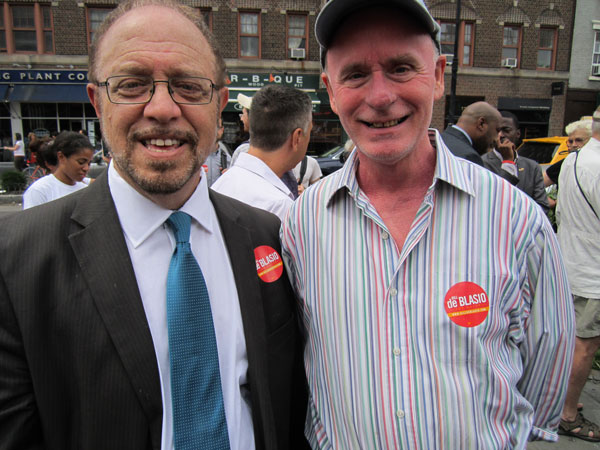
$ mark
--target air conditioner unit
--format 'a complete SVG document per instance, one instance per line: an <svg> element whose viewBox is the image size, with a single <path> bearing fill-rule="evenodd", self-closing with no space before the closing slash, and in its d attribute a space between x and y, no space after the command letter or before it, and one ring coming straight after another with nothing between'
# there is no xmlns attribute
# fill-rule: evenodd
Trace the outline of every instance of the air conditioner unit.
<svg viewBox="0 0 600 450"><path fill-rule="evenodd" d="M305 59L305 49L301 48L290 48L290 57L294 59Z"/></svg>
<svg viewBox="0 0 600 450"><path fill-rule="evenodd" d="M452 54L444 54L444 55L446 58L446 65L451 66L453 63L454 55Z"/></svg>
<svg viewBox="0 0 600 450"><path fill-rule="evenodd" d="M517 66L518 61L517 58L506 58L501 61L501 65L502 67L511 68L516 68Z"/></svg>
<svg viewBox="0 0 600 450"><path fill-rule="evenodd" d="M593 65L592 68L592 76L595 76L600 77L600 65Z"/></svg>

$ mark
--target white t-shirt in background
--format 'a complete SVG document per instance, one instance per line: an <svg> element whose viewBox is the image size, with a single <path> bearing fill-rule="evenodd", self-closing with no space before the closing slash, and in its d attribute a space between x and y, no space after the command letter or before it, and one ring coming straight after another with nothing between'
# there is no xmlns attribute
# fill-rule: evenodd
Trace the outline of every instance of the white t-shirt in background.
<svg viewBox="0 0 600 450"><path fill-rule="evenodd" d="M77 191L88 186L88 185L82 182L78 182L74 185L68 185L62 182L53 175L47 175L34 182L26 191L23 196L23 209L27 209L62 197Z"/></svg>

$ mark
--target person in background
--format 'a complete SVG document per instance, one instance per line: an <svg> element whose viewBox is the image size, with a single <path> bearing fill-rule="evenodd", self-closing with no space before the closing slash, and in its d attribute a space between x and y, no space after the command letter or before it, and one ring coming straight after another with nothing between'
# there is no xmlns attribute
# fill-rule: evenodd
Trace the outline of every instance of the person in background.
<svg viewBox="0 0 600 450"><path fill-rule="evenodd" d="M208 156L205 163L206 174L209 187L231 166L231 156L228 147L222 140L224 129L222 120L220 117L218 124L216 147L215 151Z"/></svg>
<svg viewBox="0 0 600 450"><path fill-rule="evenodd" d="M308 155L307 155L294 167L293 172L298 182L298 190L299 194L303 193L306 188L320 180L323 175L319 165L316 159Z"/></svg>
<svg viewBox="0 0 600 450"><path fill-rule="evenodd" d="M343 167L304 192L290 209L280 231L284 261L297 294L306 339L304 361L311 394L306 432L313 449L524 449L530 439L555 441L571 365L574 323L570 292L556 237L545 215L527 195L482 167L451 154L437 130L429 129L435 101L443 97L446 58L440 54L439 25L421 0L329 0L321 10L315 24L317 41L321 47L322 80L329 94L331 106L356 148Z"/></svg>
<svg viewBox="0 0 600 450"><path fill-rule="evenodd" d="M578 401L591 369L595 355L600 347L600 106L593 115L592 136L578 152L573 152L565 158L559 177L559 186L556 212L558 227L558 236L569 281L573 294L573 301L576 317L576 336L572 370L570 376L566 400L560 423L559 433L595 442L600 442L600 427L595 423L587 419L579 409Z"/></svg>
<svg viewBox="0 0 600 450"><path fill-rule="evenodd" d="M15 145L11 147L6 146L2 149L12 151L14 156L14 166L16 170L21 171L26 167L25 144L20 133L15 133Z"/></svg>
<svg viewBox="0 0 600 450"><path fill-rule="evenodd" d="M441 133L442 138L448 147L455 155L471 161L483 167L482 155L487 152L491 145L497 137L501 118L500 114L496 108L486 102L480 101L468 105L462 112L456 124L448 126L446 130Z"/></svg>
<svg viewBox="0 0 600 450"><path fill-rule="evenodd" d="M48 147L48 152L52 152L56 156L57 166L52 173L37 180L26 190L23 196L23 210L57 199L86 187L90 184L83 182L89 170L94 151L87 137L77 132L66 131L59 134ZM48 154L42 157L44 162L48 162Z"/></svg>
<svg viewBox="0 0 600 450"><path fill-rule="evenodd" d="M578 150L588 142L592 135L592 117L583 117L579 120L568 124L565 128L565 132L567 136L567 148L569 153ZM547 187L558 183L560 171L565 159L562 159L547 168L544 172L544 183ZM556 202L552 201L551 203L551 207L555 207Z"/></svg>
<svg viewBox="0 0 600 450"><path fill-rule="evenodd" d="M502 169L509 172L517 178L516 186L528 195L546 212L549 210L549 203L543 180L542 170L539 164L535 161L525 157L519 156L516 150L520 141L521 134L517 117L512 113L508 111L500 111L501 116L500 129L492 149L487 153L482 156L485 167L491 166L498 170Z"/></svg>
<svg viewBox="0 0 600 450"><path fill-rule="evenodd" d="M242 123L242 131L244 136L248 135L250 128L250 111L252 103L252 97L250 97L240 93L237 97L237 102L242 108L242 112L239 116ZM250 146L249 139L244 141L235 149L231 158L231 164L229 165L234 165L236 161L240 154L248 151Z"/></svg>
<svg viewBox="0 0 600 450"><path fill-rule="evenodd" d="M271 212L283 220L295 197L281 178L286 173L292 170L306 154L312 128L312 106L310 98L307 94L297 89L273 84L261 88L253 97L250 119L250 144L249 151L240 155L236 163L212 185L215 191L231 197L258 208Z"/></svg>

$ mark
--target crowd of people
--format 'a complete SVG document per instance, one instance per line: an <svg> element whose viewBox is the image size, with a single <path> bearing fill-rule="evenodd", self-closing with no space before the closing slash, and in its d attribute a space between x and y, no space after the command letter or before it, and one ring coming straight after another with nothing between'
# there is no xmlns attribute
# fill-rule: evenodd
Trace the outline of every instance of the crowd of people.
<svg viewBox="0 0 600 450"><path fill-rule="evenodd" d="M473 103L443 132L430 128L434 102L443 96L446 61L440 50L440 28L422 0L328 0L316 18L315 31L321 54L322 78L334 110L350 139L343 168L324 178L306 154L312 127L312 104L306 92L270 84L251 97L237 97L249 139L233 152L222 143L223 127L220 115L228 101L225 63L201 16L174 0L127 0L110 13L97 31L90 50L88 93L113 160L106 171L88 186L83 182L92 153L89 143L69 132L39 145L38 154L52 173L32 185L25 195L29 207L45 191L43 204L1 219L0 251L0 449L221 449L524 449L530 440L558 441L558 433L600 442L600 428L585 417L579 398L600 341L600 112L567 128L570 154L546 178L538 163L518 155L519 119L484 102ZM559 183L557 205L549 203L544 183ZM557 238L545 211L555 206L559 225Z"/></svg>

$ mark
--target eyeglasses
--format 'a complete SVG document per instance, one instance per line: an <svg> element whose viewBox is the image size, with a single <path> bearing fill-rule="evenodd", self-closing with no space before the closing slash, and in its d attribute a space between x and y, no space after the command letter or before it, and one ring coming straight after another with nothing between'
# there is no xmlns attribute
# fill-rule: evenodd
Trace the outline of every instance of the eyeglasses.
<svg viewBox="0 0 600 450"><path fill-rule="evenodd" d="M120 75L108 77L106 81L97 83L98 86L105 86L109 101L116 104L144 104L150 102L155 91L156 83L167 83L168 87L168 91L173 101L178 104L193 105L199 105L212 103L213 91L219 88L210 79L201 77L174 77L167 80L155 80L148 76L142 76Z"/></svg>

